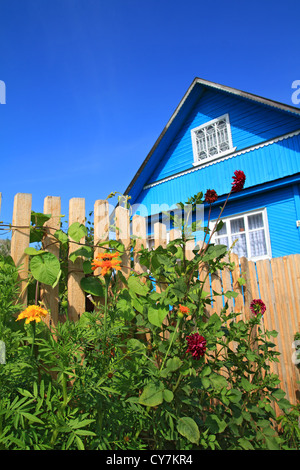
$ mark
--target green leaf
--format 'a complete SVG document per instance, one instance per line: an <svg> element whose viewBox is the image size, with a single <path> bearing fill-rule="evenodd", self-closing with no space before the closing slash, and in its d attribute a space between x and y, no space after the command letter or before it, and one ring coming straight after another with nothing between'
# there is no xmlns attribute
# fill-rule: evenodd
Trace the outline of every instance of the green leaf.
<svg viewBox="0 0 300 470"><path fill-rule="evenodd" d="M161 306L154 307L150 306L148 310L148 319L150 323L160 328L162 324L164 319L167 315L169 311L170 310L166 307L159 307Z"/></svg>
<svg viewBox="0 0 300 470"><path fill-rule="evenodd" d="M237 292L232 291L228 291L224 294L228 299L235 298L239 295Z"/></svg>
<svg viewBox="0 0 300 470"><path fill-rule="evenodd" d="M68 237L66 233L61 230L57 230L54 234L54 237L58 240L59 240L62 245L63 243L63 245L68 243Z"/></svg>
<svg viewBox="0 0 300 470"><path fill-rule="evenodd" d="M213 313L215 314L211 315L208 321L209 326L210 325L214 325L217 329L218 327L219 329L222 324L222 322L218 314L217 313Z"/></svg>
<svg viewBox="0 0 300 470"><path fill-rule="evenodd" d="M228 249L226 245L220 245L210 245L207 250L205 255L203 257L203 262L206 262L214 260L214 259L224 257L227 252Z"/></svg>
<svg viewBox="0 0 300 470"><path fill-rule="evenodd" d="M266 437L265 435L265 439L267 447L270 450L280 450L280 447L277 442L275 437Z"/></svg>
<svg viewBox="0 0 300 470"><path fill-rule="evenodd" d="M62 274L62 270L60 269L55 282L52 284L52 288L53 288L57 285Z"/></svg>
<svg viewBox="0 0 300 470"><path fill-rule="evenodd" d="M43 250L37 250L33 247L27 247L24 251L24 253L29 255L31 256L33 256L44 253L46 252Z"/></svg>
<svg viewBox="0 0 300 470"><path fill-rule="evenodd" d="M91 277L82 278L80 282L80 285L84 292L85 292L94 296L99 297L104 297L105 293L105 287L102 283L98 277L91 276Z"/></svg>
<svg viewBox="0 0 300 470"><path fill-rule="evenodd" d="M41 420L37 417L27 412L20 411L20 414L27 419L32 422L41 423L39 424L44 424L42 420Z"/></svg>
<svg viewBox="0 0 300 470"><path fill-rule="evenodd" d="M247 450L255 450L250 441L245 438L242 438L238 439L238 441L239 443L242 448L242 449Z"/></svg>
<svg viewBox="0 0 300 470"><path fill-rule="evenodd" d="M208 365L206 365L201 372L200 377L202 378L207 376L211 374L212 370L210 366Z"/></svg>
<svg viewBox="0 0 300 470"><path fill-rule="evenodd" d="M81 239L87 236L87 227L86 229L85 225L78 223L80 222L75 222L69 227L68 232L68 234L70 238L76 242L80 242Z"/></svg>
<svg viewBox="0 0 300 470"><path fill-rule="evenodd" d="M78 450L85 450L84 445L82 441L78 435L76 435L75 438L77 445Z"/></svg>
<svg viewBox="0 0 300 470"><path fill-rule="evenodd" d="M46 253L39 254L33 257L30 262L30 269L33 276L36 280L44 284L52 286L56 283L58 277L60 272L60 265L59 261L54 254L48 252L44 252Z"/></svg>
<svg viewBox="0 0 300 470"><path fill-rule="evenodd" d="M223 420L219 418L216 414L209 414L205 422L206 425L212 433L222 433L225 429L227 427L227 423Z"/></svg>
<svg viewBox="0 0 300 470"><path fill-rule="evenodd" d="M131 275L128 279L128 288L136 294L144 296L146 296L149 291L149 288L136 277L132 276Z"/></svg>
<svg viewBox="0 0 300 470"><path fill-rule="evenodd" d="M173 400L174 396L173 392L170 390L164 389L163 392L163 398L166 402L170 403Z"/></svg>
<svg viewBox="0 0 300 470"><path fill-rule="evenodd" d="M125 289L120 293L118 301L116 306L118 314L126 320L130 321L131 320L135 317L135 312L131 303L131 298L129 292Z"/></svg>
<svg viewBox="0 0 300 470"><path fill-rule="evenodd" d="M241 400L242 396L242 392L240 390L234 389L230 389L226 395L229 400L233 403L237 403Z"/></svg>
<svg viewBox="0 0 300 470"><path fill-rule="evenodd" d="M187 286L183 278L179 278L174 284L170 290L179 300L183 298L186 294L187 290Z"/></svg>
<svg viewBox="0 0 300 470"><path fill-rule="evenodd" d="M45 214L32 211L31 212L31 223L37 226L43 226L43 224L51 218L51 214Z"/></svg>
<svg viewBox="0 0 300 470"><path fill-rule="evenodd" d="M83 262L83 270L85 274L92 274L93 272L91 262L90 260L87 260Z"/></svg>
<svg viewBox="0 0 300 470"><path fill-rule="evenodd" d="M188 417L183 417L178 419L177 425L177 429L179 433L193 443L196 444L198 443L200 438L200 434L199 429L196 423L192 418Z"/></svg>
<svg viewBox="0 0 300 470"><path fill-rule="evenodd" d="M208 389L209 388L211 384L209 379L206 377L202 377L201 380L202 384L205 389Z"/></svg>
<svg viewBox="0 0 300 470"><path fill-rule="evenodd" d="M216 373L211 373L209 377L208 378L211 384L214 389L221 390L222 388L226 388L228 384L227 385L227 381L225 377Z"/></svg>
<svg viewBox="0 0 300 470"><path fill-rule="evenodd" d="M119 252L120 252L120 256L125 251L125 247L123 243L117 240L111 240L107 243L109 243L109 247Z"/></svg>
<svg viewBox="0 0 300 470"><path fill-rule="evenodd" d="M166 368L170 371L173 372L179 369L183 363L179 357L173 357L168 360L166 364Z"/></svg>
<svg viewBox="0 0 300 470"><path fill-rule="evenodd" d="M164 387L162 383L149 383L144 389L139 399L139 403L146 406L157 406L163 402L163 393Z"/></svg>
<svg viewBox="0 0 300 470"><path fill-rule="evenodd" d="M130 351L143 353L145 351L146 347L144 343L135 338L128 339L127 346Z"/></svg>
<svg viewBox="0 0 300 470"><path fill-rule="evenodd" d="M75 261L78 257L91 258L93 257L93 252L92 248L88 246L83 246L85 247L81 247L70 254L69 258L72 262L76 262Z"/></svg>
<svg viewBox="0 0 300 470"><path fill-rule="evenodd" d="M241 385L241 386L244 390L248 392L249 391L250 391L254 388L256 387L254 386L244 377L242 377L240 381Z"/></svg>

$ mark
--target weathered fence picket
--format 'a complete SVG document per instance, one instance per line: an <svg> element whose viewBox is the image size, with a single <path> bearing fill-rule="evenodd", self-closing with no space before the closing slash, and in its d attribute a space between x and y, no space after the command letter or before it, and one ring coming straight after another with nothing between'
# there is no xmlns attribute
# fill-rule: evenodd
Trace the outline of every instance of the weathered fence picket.
<svg viewBox="0 0 300 470"><path fill-rule="evenodd" d="M261 298L267 307L261 323L261 328L278 331L278 336L271 339L280 353L279 362L270 364L271 370L277 374L290 402L295 403L299 400L299 385L300 375L294 359L294 335L300 331L300 254L252 262L231 253L229 259L235 266L231 269L225 269L210 275L205 264L199 266L199 278L203 285L203 290L210 301L206 306L205 311L208 316L215 312L219 312L227 303L229 312L233 311L242 314L237 318L245 320L251 317L250 303L252 299ZM22 289L21 301L25 306L27 302L28 255L23 254L30 243L31 195L19 193L15 196L12 223L11 255L19 269ZM133 255L134 270L142 275L147 270L141 264L137 253L141 247L147 245L147 226L146 219L136 215L131 219L128 209L118 206L115 211L116 239L124 244L125 250L122 256L122 272L125 277L130 276L130 260ZM79 256L75 262L69 262L68 289L68 316L76 321L86 308L86 297L79 284L83 276L82 260ZM60 199L48 196L44 202L44 212L53 215L45 225L47 235L42 243L44 249L59 256L59 250L52 233L60 227ZM103 200L96 200L94 207L94 245L109 240L110 224L109 203ZM51 313L51 323L56 324L58 320L59 301L57 288L51 289L42 285L42 299ZM75 221L85 225L85 200L81 198L72 198L69 205L69 226ZM158 221L154 226L154 247L167 247L167 227ZM193 240L187 244L187 259L192 259L195 246ZM170 233L170 242L180 237L180 232L174 228ZM228 298L223 295L232 289L239 295L235 298ZM69 255L79 248L80 244L71 242ZM130 241L133 237L135 241L135 249L130 253ZM106 247L95 247L94 255L102 251ZM158 292L163 291L165 285L155 285ZM84 236L79 243L85 243ZM99 269L93 274L98 275Z"/></svg>
<svg viewBox="0 0 300 470"><path fill-rule="evenodd" d="M76 321L79 317L86 309L86 304L85 295L80 286L80 280L84 277L83 268L83 262L82 257L77 257L75 262L69 261L68 290L68 315L69 319ZM73 223L78 222L83 225L85 225L85 198L72 198L69 203L69 228ZM73 242L69 244L69 256L81 246L78 244ZM79 242L80 244L84 244L86 237L82 237Z"/></svg>
<svg viewBox="0 0 300 470"><path fill-rule="evenodd" d="M47 233L43 241L43 249L55 255L59 260L60 250L56 240L53 235L57 229L58 231L60 227L61 209L61 201L60 197L55 197L47 196L44 201L44 214L51 214L51 218L43 224ZM57 324L59 316L59 287L58 284L54 287L47 285L43 285L41 289L41 299L46 307L51 313L51 319L49 314L45 321L49 327L51 322L54 326Z"/></svg>
<svg viewBox="0 0 300 470"><path fill-rule="evenodd" d="M15 195L14 202L12 224L16 228L12 231L11 246L11 255L16 265L20 268L19 275L21 283L20 286L20 302L26 304L27 302L27 283L29 263L29 256L23 252L29 247L30 239L31 206L32 202L32 195L30 194L19 193Z"/></svg>

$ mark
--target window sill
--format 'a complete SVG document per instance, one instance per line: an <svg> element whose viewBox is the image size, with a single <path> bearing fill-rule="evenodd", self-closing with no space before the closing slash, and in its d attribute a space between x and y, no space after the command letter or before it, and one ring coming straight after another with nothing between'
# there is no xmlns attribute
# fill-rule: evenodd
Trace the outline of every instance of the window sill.
<svg viewBox="0 0 300 470"><path fill-rule="evenodd" d="M219 154L213 157L205 159L205 160L198 161L194 161L193 164L193 166L199 166L203 165L203 166L213 161L216 161L223 158L224 157L233 153L236 151L237 147L234 147L229 150L225 152Z"/></svg>

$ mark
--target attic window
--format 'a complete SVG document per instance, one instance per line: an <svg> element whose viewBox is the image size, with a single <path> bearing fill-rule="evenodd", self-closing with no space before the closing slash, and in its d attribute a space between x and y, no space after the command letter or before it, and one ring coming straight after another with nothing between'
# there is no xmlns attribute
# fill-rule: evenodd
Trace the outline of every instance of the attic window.
<svg viewBox="0 0 300 470"><path fill-rule="evenodd" d="M216 119L202 125L192 130L192 139L194 158L194 165L198 165L205 161L214 159L232 152L236 149L234 147L233 149L229 117L228 113Z"/></svg>

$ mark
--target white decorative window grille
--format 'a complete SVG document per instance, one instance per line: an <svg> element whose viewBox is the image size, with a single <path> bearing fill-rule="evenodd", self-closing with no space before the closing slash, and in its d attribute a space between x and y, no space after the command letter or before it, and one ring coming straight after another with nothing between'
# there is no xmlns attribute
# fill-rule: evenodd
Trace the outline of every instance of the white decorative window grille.
<svg viewBox="0 0 300 470"><path fill-rule="evenodd" d="M220 244L226 245L228 248L232 247L232 251L240 257L245 257L252 260L271 258L271 250L267 219L266 209L265 209L239 215L234 217L222 218L224 225L213 237L213 243ZM212 229L214 225L212 221L210 228Z"/></svg>
<svg viewBox="0 0 300 470"><path fill-rule="evenodd" d="M229 115L227 114L223 116L198 127L192 130L192 139L195 165L207 160L209 160L236 150L233 147L229 119Z"/></svg>

